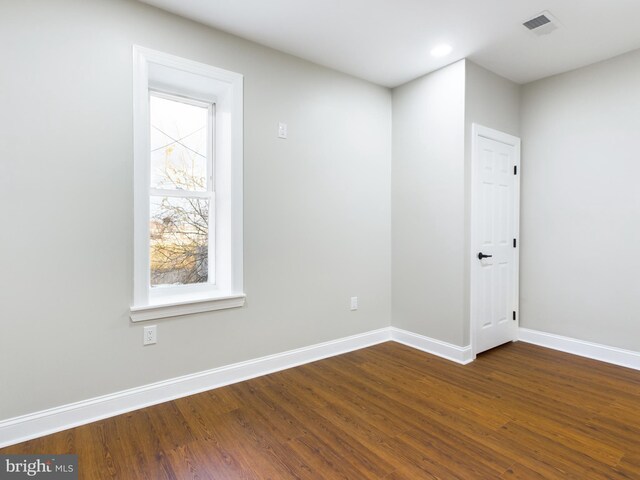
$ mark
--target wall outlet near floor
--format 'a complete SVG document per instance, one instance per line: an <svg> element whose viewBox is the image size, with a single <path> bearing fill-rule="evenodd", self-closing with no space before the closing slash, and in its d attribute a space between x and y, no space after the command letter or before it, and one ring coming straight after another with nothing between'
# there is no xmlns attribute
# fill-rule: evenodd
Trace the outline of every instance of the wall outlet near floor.
<svg viewBox="0 0 640 480"><path fill-rule="evenodd" d="M358 308L358 297L351 297L350 302L350 310L353 311L357 310Z"/></svg>
<svg viewBox="0 0 640 480"><path fill-rule="evenodd" d="M144 328L143 345L147 345L156 344L157 342L157 327L158 326L155 325L151 326L145 326Z"/></svg>

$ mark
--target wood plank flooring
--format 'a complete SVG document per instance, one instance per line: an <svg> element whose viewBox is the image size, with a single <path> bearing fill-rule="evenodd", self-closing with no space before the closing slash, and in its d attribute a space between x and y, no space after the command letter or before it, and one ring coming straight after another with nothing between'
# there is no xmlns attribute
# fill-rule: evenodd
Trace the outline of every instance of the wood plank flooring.
<svg viewBox="0 0 640 480"><path fill-rule="evenodd" d="M81 479L321 479L640 479L640 372L565 354L519 342L486 352L470 365L461 366L391 342L90 424L0 450L0 453L78 453Z"/></svg>

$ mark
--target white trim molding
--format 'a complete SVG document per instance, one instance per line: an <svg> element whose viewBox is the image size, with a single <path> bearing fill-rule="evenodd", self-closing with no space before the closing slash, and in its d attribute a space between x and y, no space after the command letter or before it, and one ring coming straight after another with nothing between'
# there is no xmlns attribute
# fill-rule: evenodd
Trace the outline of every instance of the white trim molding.
<svg viewBox="0 0 640 480"><path fill-rule="evenodd" d="M244 294L243 283L243 75L162 52L134 45L133 54L134 225L134 287L130 318L134 322L244 306ZM210 206L209 231L215 233L208 244L210 283L151 287L150 270L150 200L153 196L162 197L172 196L207 199ZM150 99L158 96L208 108L208 123L207 188L204 192L151 188L150 127Z"/></svg>
<svg viewBox="0 0 640 480"><path fill-rule="evenodd" d="M481 217L478 211L480 204L478 200L481 192L475 187L480 178L481 162L479 151L479 140L483 138L499 142L514 148L514 165L519 173L514 178L513 232L513 239L520 243L520 200L521 166L521 139L503 132L476 123L472 123L471 191L469 208L471 213L468 266L469 264L469 315L470 341L473 359L479 353L487 349L487 345L480 346L478 324L480 300L481 265L477 257L481 243L481 226L477 220ZM519 276L520 248L513 248L513 293L510 299L509 311L513 310L516 314L515 322L509 321L507 326L508 330L507 335L501 338L501 341L516 340L518 334L519 316Z"/></svg>
<svg viewBox="0 0 640 480"><path fill-rule="evenodd" d="M623 349L590 342L540 331L523 328L519 328L518 339L521 341L564 352L600 361L637 370L640 370L640 352Z"/></svg>
<svg viewBox="0 0 640 480"><path fill-rule="evenodd" d="M150 384L38 412L0 421L0 448L146 407L272 373L333 356L364 348L391 340L389 327L259 358Z"/></svg>
<svg viewBox="0 0 640 480"><path fill-rule="evenodd" d="M464 365L473 361L473 357L472 350L470 345L463 347L458 346L418 334L390 326L391 338L392 340L408 346L446 359Z"/></svg>
<svg viewBox="0 0 640 480"><path fill-rule="evenodd" d="M394 341L460 364L473 362L471 346L461 347L393 327L386 327L380 329L271 355L158 382L13 418L0 421L0 448L143 408L258 377L389 341Z"/></svg>
<svg viewBox="0 0 640 480"><path fill-rule="evenodd" d="M163 318L174 317L223 309L241 307L245 305L246 294L240 294L222 297L206 298L199 300L191 300L172 303L152 305L137 307L130 307L130 318L132 322L140 322Z"/></svg>
<svg viewBox="0 0 640 480"><path fill-rule="evenodd" d="M472 349L470 345L462 347L394 327L380 329L284 352L150 384L13 418L0 421L0 448L139 409L276 372L389 341L394 341L463 365L473 362ZM640 353L533 330L519 328L519 340L525 342L633 369L640 370Z"/></svg>

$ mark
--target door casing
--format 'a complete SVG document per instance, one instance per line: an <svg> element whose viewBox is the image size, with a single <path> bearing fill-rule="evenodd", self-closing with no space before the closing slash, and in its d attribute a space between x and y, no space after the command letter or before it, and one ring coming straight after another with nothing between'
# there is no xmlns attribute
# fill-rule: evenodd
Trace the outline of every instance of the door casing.
<svg viewBox="0 0 640 480"><path fill-rule="evenodd" d="M469 310L470 340L473 360L477 354L477 327L474 313L477 306L478 284L480 272L480 265L477 258L478 250L478 240L480 236L480 226L477 220L479 217L477 209L479 206L478 197L481 192L477 191L476 184L479 174L480 158L478 150L478 140L482 137L509 145L514 147L514 165L517 169L517 173L514 177L514 210L515 214L514 227L514 238L518 240L514 259L515 299L515 306L516 316L514 332L518 329L520 320L519 301L519 281L520 221L521 139L494 129L473 122L472 129L471 188L470 246L469 265L470 278L469 291ZM518 340L515 334L513 340Z"/></svg>

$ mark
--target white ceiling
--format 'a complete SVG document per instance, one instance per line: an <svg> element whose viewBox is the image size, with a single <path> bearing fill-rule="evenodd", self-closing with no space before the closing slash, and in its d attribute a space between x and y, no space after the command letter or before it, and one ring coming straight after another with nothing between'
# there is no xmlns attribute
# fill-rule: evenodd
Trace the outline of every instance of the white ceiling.
<svg viewBox="0 0 640 480"><path fill-rule="evenodd" d="M141 0L147 3L197 21L274 48L382 85L393 87L465 57L520 84L596 62L640 47L640 0L202 0ZM526 30L521 23L547 9L561 22L561 28L547 36L539 37ZM443 41L454 46L452 54L442 58L435 59L429 54L432 48Z"/></svg>

